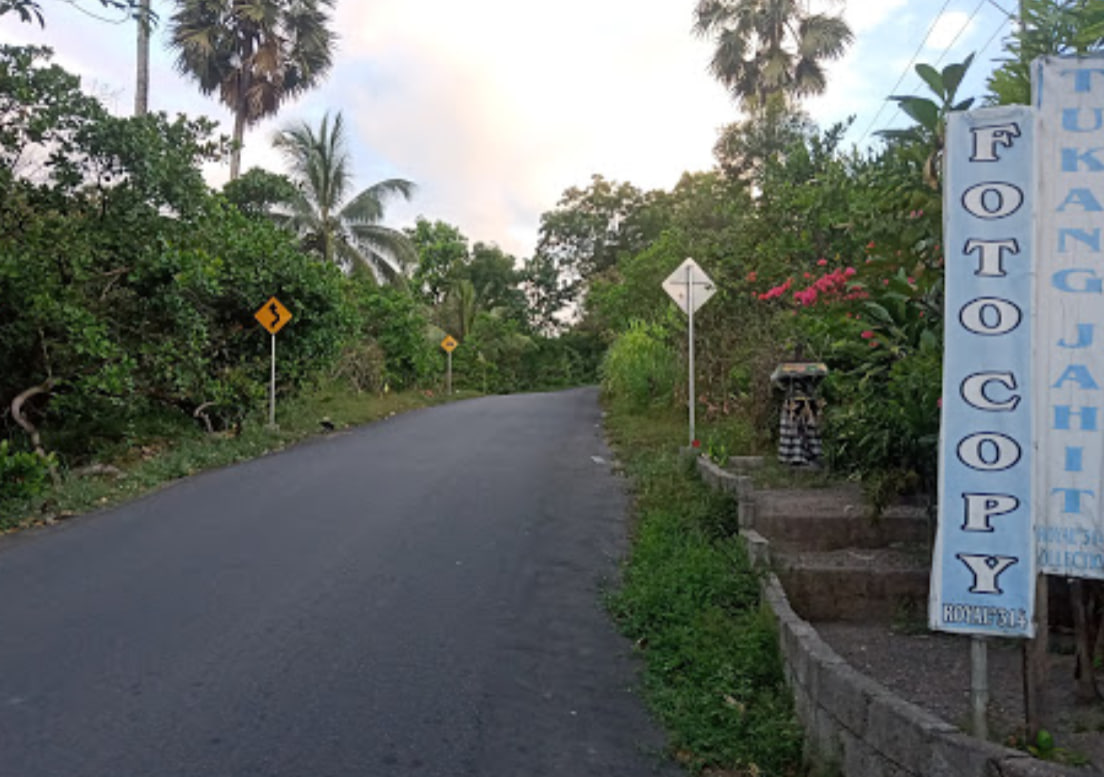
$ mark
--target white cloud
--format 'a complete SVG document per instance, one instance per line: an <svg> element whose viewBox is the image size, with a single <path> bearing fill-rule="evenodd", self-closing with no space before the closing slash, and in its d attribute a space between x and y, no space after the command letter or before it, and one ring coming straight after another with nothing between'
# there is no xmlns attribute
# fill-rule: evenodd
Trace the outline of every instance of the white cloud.
<svg viewBox="0 0 1104 777"><path fill-rule="evenodd" d="M927 49L942 52L971 31L975 23L965 11L952 11L943 14L936 20L925 43Z"/></svg>
<svg viewBox="0 0 1104 777"><path fill-rule="evenodd" d="M456 224L473 240L496 242L521 257L533 250L540 213L552 209L564 188L586 184L593 172L648 188L670 188L683 171L708 169L718 127L739 117L734 104L707 71L713 43L691 35L693 3L682 0L560 0L554 3L523 3L516 0L340 0L334 24L341 37L335 67L326 83L248 133L242 163L280 170L282 163L268 142L275 127L293 120L317 121L325 110L343 110L349 125L359 186L392 176L409 177L421 186L415 202L390 208L388 223L406 225L418 214ZM806 106L819 122L828 123L858 113L860 130L874 116L932 20L927 0L816 0L816 9L845 15L858 39L844 59L829 65L829 92ZM65 3L49 3L46 31L5 18L0 24L0 40L47 43L56 49L58 63L83 74L120 114L129 112L133 97L133 28L92 22ZM162 31L155 35L152 108L212 116L229 132L230 113L174 72ZM957 12L944 14L927 45L935 47L949 40L966 19ZM227 175L225 167L208 171L209 181L220 185Z"/></svg>

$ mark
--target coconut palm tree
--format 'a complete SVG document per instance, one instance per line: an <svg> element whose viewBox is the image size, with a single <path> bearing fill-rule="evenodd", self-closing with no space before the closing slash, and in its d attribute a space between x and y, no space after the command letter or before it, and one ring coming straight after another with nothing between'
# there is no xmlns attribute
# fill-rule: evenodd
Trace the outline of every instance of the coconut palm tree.
<svg viewBox="0 0 1104 777"><path fill-rule="evenodd" d="M826 78L821 62L839 58L853 39L853 33L842 18L808 11L804 0L699 0L695 13L695 33L716 39L716 49L710 65L711 72L750 110L762 109L770 99L793 99L822 93L826 87Z"/></svg>
<svg viewBox="0 0 1104 777"><path fill-rule="evenodd" d="M417 260L417 249L404 233L380 224L387 200L397 195L409 200L414 188L412 182L402 179L384 180L350 197L352 183L351 160L345 141L344 121L340 112L331 119L328 114L323 117L317 131L304 121L291 125L277 132L273 143L283 154L289 165L289 178L298 186L298 196L287 203L290 213L285 220L302 238L304 247L320 256L325 262L334 262L347 270L360 263L371 269L377 280L404 280L407 269Z"/></svg>
<svg viewBox="0 0 1104 777"><path fill-rule="evenodd" d="M150 33L152 21L151 0L141 0L136 18L137 33L135 109L134 114L138 117L146 114L148 110L150 45Z"/></svg>
<svg viewBox="0 0 1104 777"><path fill-rule="evenodd" d="M236 179L240 171L240 150L245 128L278 112L282 102L316 85L331 67L335 36L328 27L329 12L336 0L177 0L178 6L169 23L170 46L177 51L176 69L198 82L201 93L211 94L217 91L220 99L235 114L230 177Z"/></svg>

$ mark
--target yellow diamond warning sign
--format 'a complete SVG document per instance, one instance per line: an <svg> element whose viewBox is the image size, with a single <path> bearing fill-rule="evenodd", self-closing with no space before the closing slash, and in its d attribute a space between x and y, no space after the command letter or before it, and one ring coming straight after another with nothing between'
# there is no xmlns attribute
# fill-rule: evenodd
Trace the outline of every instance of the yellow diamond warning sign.
<svg viewBox="0 0 1104 777"><path fill-rule="evenodd" d="M259 323L270 333L274 335L291 320L292 315L274 295L254 314Z"/></svg>
<svg viewBox="0 0 1104 777"><path fill-rule="evenodd" d="M440 345L446 352L451 353L459 344L457 340L450 335L448 335L442 341Z"/></svg>

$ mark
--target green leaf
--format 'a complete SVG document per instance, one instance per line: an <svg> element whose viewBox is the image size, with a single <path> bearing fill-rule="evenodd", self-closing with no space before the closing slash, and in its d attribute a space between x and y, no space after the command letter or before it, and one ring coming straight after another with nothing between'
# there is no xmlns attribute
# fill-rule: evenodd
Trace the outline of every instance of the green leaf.
<svg viewBox="0 0 1104 777"><path fill-rule="evenodd" d="M946 98L948 102L953 100L955 94L966 72L970 66L975 55L972 53L961 63L957 63L946 66L943 71L942 78L943 83L946 90Z"/></svg>
<svg viewBox="0 0 1104 777"><path fill-rule="evenodd" d="M895 100L903 111L926 129L933 131L937 129L939 122L939 107L932 101L925 98L920 98L912 96L891 96L891 99Z"/></svg>
<svg viewBox="0 0 1104 777"><path fill-rule="evenodd" d="M921 63L916 65L915 70L928 85L934 93L938 95L942 100L946 100L946 93L943 79L939 72L933 67L929 65Z"/></svg>

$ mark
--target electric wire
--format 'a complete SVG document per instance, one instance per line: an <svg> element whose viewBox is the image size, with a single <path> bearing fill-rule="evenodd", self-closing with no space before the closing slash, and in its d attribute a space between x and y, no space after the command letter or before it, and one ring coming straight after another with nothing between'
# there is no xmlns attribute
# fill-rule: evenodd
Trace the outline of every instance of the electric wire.
<svg viewBox="0 0 1104 777"><path fill-rule="evenodd" d="M68 4L76 10L92 18L105 23L118 25L130 22L132 18L129 14L120 19L113 19L101 16L86 9L80 6L76 0L61 0Z"/></svg>
<svg viewBox="0 0 1104 777"><path fill-rule="evenodd" d="M987 2L992 3L992 0L980 0L974 9L946 47L943 50L933 64L933 67L938 66L954 46L962 35L967 29ZM997 29L982 49L978 53L982 52L991 44L993 40L1010 18L1016 18L1007 16L997 27ZM896 109L887 122L887 125L892 124L901 113L899 104ZM869 132L874 123L873 120L859 142L861 144L869 134ZM898 84L894 88L894 92L903 79L903 75L902 78L898 80ZM882 111L881 108L875 117L875 121ZM883 108L888 105L888 101L883 104ZM936 20L940 17L937 15ZM926 43L927 37L924 38ZM929 36L931 30L929 29ZM934 21L932 26L934 27Z"/></svg>
<svg viewBox="0 0 1104 777"><path fill-rule="evenodd" d="M936 24L943 13L949 5L951 0L945 0L942 6L936 14L919 44L916 50L905 66L899 78L890 92L894 94L905 78L916 59L922 51L924 46L934 29ZM881 105L879 109L859 140L860 145L864 139L865 140L874 126L881 114L889 103L887 98Z"/></svg>

